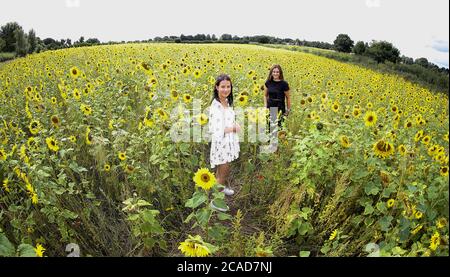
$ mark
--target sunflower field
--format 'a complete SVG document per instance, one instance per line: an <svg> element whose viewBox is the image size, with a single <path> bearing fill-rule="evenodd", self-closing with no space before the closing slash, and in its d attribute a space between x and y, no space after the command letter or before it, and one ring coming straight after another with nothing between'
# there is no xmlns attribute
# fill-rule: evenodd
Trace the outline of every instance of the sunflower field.
<svg viewBox="0 0 450 277"><path fill-rule="evenodd" d="M250 45L123 44L48 51L0 64L0 256L350 256L448 256L449 222L448 148L449 134L448 93L433 92L393 75L387 75L310 54ZM278 150L273 153L262 153L259 147L265 143L242 139L240 157L231 164L230 184L237 192L233 197L225 197L209 165L209 143L195 140L174 142L170 134L171 128L183 121L191 129L203 130L207 125L208 114L193 107L195 101L200 101L202 109L210 106L215 79L221 72L231 75L236 108L259 108L263 106L263 86L272 64L280 64L291 89L292 110L278 134ZM248 121L266 122L249 109L245 114ZM249 130L246 124L242 134Z"/></svg>

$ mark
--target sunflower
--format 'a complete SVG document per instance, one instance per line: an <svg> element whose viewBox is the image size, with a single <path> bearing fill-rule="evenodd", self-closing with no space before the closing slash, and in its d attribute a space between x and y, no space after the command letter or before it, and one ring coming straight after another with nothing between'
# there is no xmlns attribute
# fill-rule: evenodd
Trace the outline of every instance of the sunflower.
<svg viewBox="0 0 450 277"><path fill-rule="evenodd" d="M195 174L193 178L193 180L197 186L207 191L208 190L216 184L216 179L213 173L211 173L208 169L204 168L200 168Z"/></svg>
<svg viewBox="0 0 450 277"><path fill-rule="evenodd" d="M85 141L87 145L91 145L92 143L92 135L90 134L91 130L90 127L88 127L86 128L85 137Z"/></svg>
<svg viewBox="0 0 450 277"><path fill-rule="evenodd" d="M371 111L370 111L366 113L364 117L365 125L366 126L374 126L376 124L377 120L377 114L375 112Z"/></svg>
<svg viewBox="0 0 450 277"><path fill-rule="evenodd" d="M69 137L69 139L72 143L76 143L77 139L76 137L72 135L72 136Z"/></svg>
<svg viewBox="0 0 450 277"><path fill-rule="evenodd" d="M125 171L130 174L134 172L135 168L131 165L126 165L125 167Z"/></svg>
<svg viewBox="0 0 450 277"><path fill-rule="evenodd" d="M156 110L156 114L158 114L161 120L165 121L166 120L170 117L169 116L167 112L160 108L159 108L157 109Z"/></svg>
<svg viewBox="0 0 450 277"><path fill-rule="evenodd" d="M435 251L440 244L440 234L436 231L430 239L430 246L429 248L433 251Z"/></svg>
<svg viewBox="0 0 450 277"><path fill-rule="evenodd" d="M37 257L43 257L43 253L44 253L46 249L39 243L37 243L35 248L34 249L35 252Z"/></svg>
<svg viewBox="0 0 450 277"><path fill-rule="evenodd" d="M196 79L197 77L197 79L201 77L202 73L201 71L197 69L198 70L195 70L193 74Z"/></svg>
<svg viewBox="0 0 450 277"><path fill-rule="evenodd" d="M421 219L423 217L423 213L419 211L416 211L414 215L416 219Z"/></svg>
<svg viewBox="0 0 450 277"><path fill-rule="evenodd" d="M403 144L398 147L398 152L399 152L401 156L405 156L406 152L407 151L405 146Z"/></svg>
<svg viewBox="0 0 450 277"><path fill-rule="evenodd" d="M358 118L360 116L361 112L362 111L358 108L354 108L352 114L355 118Z"/></svg>
<svg viewBox="0 0 450 277"><path fill-rule="evenodd" d="M249 122L256 123L258 121L258 117L257 115L258 111L253 109L249 109L248 111L247 109L247 115Z"/></svg>
<svg viewBox="0 0 450 277"><path fill-rule="evenodd" d="M175 90L171 90L170 95L173 100L177 100L179 96L178 92Z"/></svg>
<svg viewBox="0 0 450 277"><path fill-rule="evenodd" d="M448 176L448 172L449 172L448 166L444 166L440 168L440 175L446 177L444 176Z"/></svg>
<svg viewBox="0 0 450 277"><path fill-rule="evenodd" d="M238 104L243 107L244 106L246 105L248 101L248 97L247 95L243 95L241 94L238 98Z"/></svg>
<svg viewBox="0 0 450 277"><path fill-rule="evenodd" d="M395 105L394 104L391 108L391 110L393 113L397 113L398 111L398 107Z"/></svg>
<svg viewBox="0 0 450 277"><path fill-rule="evenodd" d="M6 160L7 156L6 152L5 151L5 150L0 148L0 160Z"/></svg>
<svg viewBox="0 0 450 277"><path fill-rule="evenodd" d="M105 163L103 168L105 172L109 172L111 168L111 166L107 163Z"/></svg>
<svg viewBox="0 0 450 277"><path fill-rule="evenodd" d="M47 137L46 140L47 145L49 149L55 152L56 152L60 149L59 148L57 144L57 141L52 137Z"/></svg>
<svg viewBox="0 0 450 277"><path fill-rule="evenodd" d="M417 142L423 137L424 133L424 132L423 130L419 130L416 134L414 138L414 141Z"/></svg>
<svg viewBox="0 0 450 277"><path fill-rule="evenodd" d="M280 130L277 135L278 139L282 140L286 139L287 133L285 130Z"/></svg>
<svg viewBox="0 0 450 277"><path fill-rule="evenodd" d="M126 153L124 152L120 152L119 150L118 154L118 158L122 161L126 160L127 156L126 158Z"/></svg>
<svg viewBox="0 0 450 277"><path fill-rule="evenodd" d="M146 114L144 118L144 122L145 126L150 127L152 127L154 123L153 119L152 118L153 115L150 109L151 108L147 108L146 110Z"/></svg>
<svg viewBox="0 0 450 277"><path fill-rule="evenodd" d="M147 83L150 87L154 87L156 86L158 82L156 78L155 77L151 77L148 81Z"/></svg>
<svg viewBox="0 0 450 277"><path fill-rule="evenodd" d="M78 89L76 88L75 88L72 93L74 98L77 100L80 100L81 96L81 95Z"/></svg>
<svg viewBox="0 0 450 277"><path fill-rule="evenodd" d="M83 113L85 115L90 115L92 114L92 110L90 106L82 104L81 103L80 109Z"/></svg>
<svg viewBox="0 0 450 277"><path fill-rule="evenodd" d="M32 203L36 205L37 203L38 205L38 196L34 191L32 194L31 192L31 197Z"/></svg>
<svg viewBox="0 0 450 277"><path fill-rule="evenodd" d="M439 229L444 228L447 224L447 220L444 218L439 218L436 223L436 227Z"/></svg>
<svg viewBox="0 0 450 277"><path fill-rule="evenodd" d="M427 135L423 137L421 141L423 144L427 145L429 144L431 140L431 136L429 135Z"/></svg>
<svg viewBox="0 0 450 277"><path fill-rule="evenodd" d="M56 103L57 105L57 101L56 97L52 97L51 100L51 104L55 105Z"/></svg>
<svg viewBox="0 0 450 277"><path fill-rule="evenodd" d="M390 208L394 206L395 202L395 200L391 198L391 200L390 198L387 202L387 207Z"/></svg>
<svg viewBox="0 0 450 277"><path fill-rule="evenodd" d="M414 125L413 124L411 121L407 120L404 125L405 128L410 128Z"/></svg>
<svg viewBox="0 0 450 277"><path fill-rule="evenodd" d="M35 120L32 120L29 125L29 129L31 134L35 135L39 132L40 128L40 125L39 121Z"/></svg>
<svg viewBox="0 0 450 277"><path fill-rule="evenodd" d="M186 94L183 95L183 99L185 103L189 103L192 102L192 97L191 95L186 93Z"/></svg>
<svg viewBox="0 0 450 277"><path fill-rule="evenodd" d="M6 192L10 192L9 185L8 187L9 179L5 178L7 179L4 179L2 184L3 188Z"/></svg>
<svg viewBox="0 0 450 277"><path fill-rule="evenodd" d="M340 144L345 148L349 148L351 145L351 144L348 137L344 135L343 135L339 137Z"/></svg>
<svg viewBox="0 0 450 277"><path fill-rule="evenodd" d="M332 108L333 112L337 112L339 109L339 103L335 102L332 106Z"/></svg>
<svg viewBox="0 0 450 277"><path fill-rule="evenodd" d="M431 156L435 156L433 155L437 154L438 149L438 145L434 145L430 146L427 150L428 155Z"/></svg>
<svg viewBox="0 0 450 277"><path fill-rule="evenodd" d="M27 144L30 149L36 150L37 148L37 143L35 137L30 137L29 139L28 137Z"/></svg>
<svg viewBox="0 0 450 277"><path fill-rule="evenodd" d="M202 126L208 123L208 118L206 114L203 113L197 116L197 122Z"/></svg>
<svg viewBox="0 0 450 277"><path fill-rule="evenodd" d="M181 242L178 248L185 256L192 257L205 257L211 254L211 250L208 244L205 243L199 235L197 235L193 237L189 235L187 239L183 242Z"/></svg>
<svg viewBox="0 0 450 277"><path fill-rule="evenodd" d="M60 123L61 123L58 116L56 115L52 115L51 119L52 123L52 125L56 127L57 128L58 128Z"/></svg>
<svg viewBox="0 0 450 277"><path fill-rule="evenodd" d="M335 239L338 234L338 230L336 229L330 234L329 239L330 241Z"/></svg>
<svg viewBox="0 0 450 277"><path fill-rule="evenodd" d="M70 71L70 76L75 79L78 78L81 72L80 71L76 66L75 66L71 68Z"/></svg>
<svg viewBox="0 0 450 277"><path fill-rule="evenodd" d="M393 154L395 150L394 146L389 142L385 141L382 139L378 141L373 145L373 150L376 156L377 156L384 159L385 158Z"/></svg>

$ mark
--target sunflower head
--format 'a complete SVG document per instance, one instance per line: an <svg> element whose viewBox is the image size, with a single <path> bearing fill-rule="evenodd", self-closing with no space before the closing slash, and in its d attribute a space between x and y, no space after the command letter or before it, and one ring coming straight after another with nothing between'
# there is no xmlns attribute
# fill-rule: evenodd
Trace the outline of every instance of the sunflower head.
<svg viewBox="0 0 450 277"><path fill-rule="evenodd" d="M364 117L365 125L366 126L374 126L376 124L377 120L377 114L375 112L371 111L370 111L366 113Z"/></svg>
<svg viewBox="0 0 450 277"><path fill-rule="evenodd" d="M216 183L216 179L213 173L211 173L208 169L204 168L200 168L195 174L193 178L194 182L195 182L196 186L200 187L206 191L212 188Z"/></svg>

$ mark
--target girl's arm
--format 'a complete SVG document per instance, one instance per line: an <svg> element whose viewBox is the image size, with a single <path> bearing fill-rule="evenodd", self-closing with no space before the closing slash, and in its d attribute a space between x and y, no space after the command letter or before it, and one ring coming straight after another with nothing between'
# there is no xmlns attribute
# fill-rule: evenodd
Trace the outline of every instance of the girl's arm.
<svg viewBox="0 0 450 277"><path fill-rule="evenodd" d="M264 88L264 97L263 99L264 103L264 107L267 107L268 91L267 87L265 85Z"/></svg>
<svg viewBox="0 0 450 277"><path fill-rule="evenodd" d="M290 90L289 90L285 92L285 96L287 101L287 112L288 114L291 108L291 103L290 94Z"/></svg>

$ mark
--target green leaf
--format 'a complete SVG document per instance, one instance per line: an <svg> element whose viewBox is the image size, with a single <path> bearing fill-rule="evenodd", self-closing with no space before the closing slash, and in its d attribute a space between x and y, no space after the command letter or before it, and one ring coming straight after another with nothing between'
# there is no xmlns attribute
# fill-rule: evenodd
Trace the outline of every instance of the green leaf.
<svg viewBox="0 0 450 277"><path fill-rule="evenodd" d="M381 218L378 222L382 231L388 231L392 221L393 217L389 215L390 216L385 216Z"/></svg>
<svg viewBox="0 0 450 277"><path fill-rule="evenodd" d="M310 255L310 251L300 251L299 256L302 257L309 257Z"/></svg>
<svg viewBox="0 0 450 277"><path fill-rule="evenodd" d="M396 255L402 256L403 255L408 251L401 248L398 246L397 246L393 248L392 251L393 254Z"/></svg>
<svg viewBox="0 0 450 277"><path fill-rule="evenodd" d="M36 253L34 249L31 245L27 244L20 244L17 249L19 257L36 257Z"/></svg>
<svg viewBox="0 0 450 277"><path fill-rule="evenodd" d="M331 249L329 244L327 244L323 246L320 251L322 252L320 253L327 254L330 250Z"/></svg>
<svg viewBox="0 0 450 277"><path fill-rule="evenodd" d="M298 230L299 234L303 236L304 235L308 233L312 228L312 226L308 223L302 223L298 226Z"/></svg>
<svg viewBox="0 0 450 277"><path fill-rule="evenodd" d="M377 203L376 206L377 210L378 210L383 213L386 213L387 211L386 203L385 202L381 202L381 201Z"/></svg>
<svg viewBox="0 0 450 277"><path fill-rule="evenodd" d="M13 245L3 233L0 233L0 257L9 257L14 256L15 251L15 247Z"/></svg>
<svg viewBox="0 0 450 277"><path fill-rule="evenodd" d="M218 212L218 219L221 220L228 220L232 218L230 215L222 212Z"/></svg>
<svg viewBox="0 0 450 277"><path fill-rule="evenodd" d="M182 222L184 223L188 223L195 215L195 214L193 211L192 213L188 215L188 217Z"/></svg>
<svg viewBox="0 0 450 277"><path fill-rule="evenodd" d="M366 171L368 170L362 169L361 170L354 172L351 176L351 180L353 181L357 181L363 178L368 176L369 174L370 176L370 172Z"/></svg>
<svg viewBox="0 0 450 277"><path fill-rule="evenodd" d="M153 248L156 242L157 241L153 238L143 238L144 245L148 248L151 249Z"/></svg>
<svg viewBox="0 0 450 277"><path fill-rule="evenodd" d="M215 199L214 198L213 203L215 207L223 209L228 210L229 208L226 204L224 200L225 199Z"/></svg>
<svg viewBox="0 0 450 277"><path fill-rule="evenodd" d="M209 221L211 214L211 210L209 209L204 208L198 211L197 210L196 216L197 220L201 226L205 226Z"/></svg>
<svg viewBox="0 0 450 277"><path fill-rule="evenodd" d="M136 206L142 207L146 206L150 206L152 205L148 202L144 200L140 199L141 200L138 200L136 204L138 205Z"/></svg>
<svg viewBox="0 0 450 277"><path fill-rule="evenodd" d="M377 195L379 192L381 188L382 187L378 184L372 183L374 182L368 182L364 188L366 194L369 195Z"/></svg>
<svg viewBox="0 0 450 277"><path fill-rule="evenodd" d="M206 194L200 191L196 191L193 195L194 196L186 201L185 207L194 208L192 209L196 208L205 202L208 198Z"/></svg>
<svg viewBox="0 0 450 277"><path fill-rule="evenodd" d="M366 205L365 208L363 215L369 215L373 213L374 211L374 210L373 206L369 204L370 205Z"/></svg>

